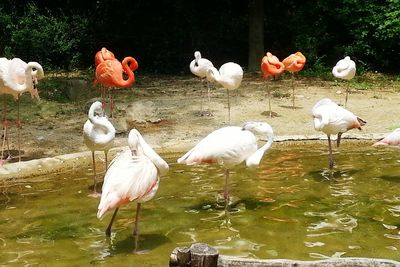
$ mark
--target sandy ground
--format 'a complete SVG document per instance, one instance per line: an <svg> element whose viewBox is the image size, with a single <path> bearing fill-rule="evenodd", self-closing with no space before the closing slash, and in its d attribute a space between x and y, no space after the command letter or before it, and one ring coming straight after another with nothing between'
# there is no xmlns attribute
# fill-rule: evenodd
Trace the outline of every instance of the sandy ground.
<svg viewBox="0 0 400 267"><path fill-rule="evenodd" d="M114 146L127 146L127 134L131 128L137 128L151 145L157 149L178 151L185 149L216 129L228 125L240 125L247 121L266 121L272 126L277 137L296 135L323 135L314 130L311 115L311 109L318 100L328 97L340 104L344 104L347 81L324 81L301 78L293 79L289 76L273 81L263 81L258 74L246 74L240 88L230 92L231 120L228 122L227 91L215 85L211 85L211 98L209 103L207 96L207 84L192 76L170 77L138 77L135 85L129 89L117 89L115 95L116 111L112 120L118 132ZM23 126L21 135L22 141L23 160L53 156L87 150L82 137L82 128L86 120L89 103L100 96L99 89L93 89L88 82L79 84L78 92L83 92L75 101L60 103L43 100L39 103L31 104L28 96L22 99L26 104L21 107ZM374 133L384 134L400 126L398 117L400 98L398 82L375 82L366 90L362 84L352 80L347 108L368 122L361 132L352 129L353 133L367 135ZM10 134L10 141L12 152L16 156L16 127L11 121ZM271 104L274 117L268 116L268 89L273 93ZM292 107L292 87L295 88L295 108Z"/></svg>

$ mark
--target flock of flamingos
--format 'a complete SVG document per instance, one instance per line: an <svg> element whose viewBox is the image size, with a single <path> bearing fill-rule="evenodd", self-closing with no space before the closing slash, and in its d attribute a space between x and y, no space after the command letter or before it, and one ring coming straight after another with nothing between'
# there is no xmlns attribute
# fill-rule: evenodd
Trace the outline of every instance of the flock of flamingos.
<svg viewBox="0 0 400 267"><path fill-rule="evenodd" d="M138 68L138 62L132 57L126 57L121 63L110 50L103 48L95 54L96 75L95 83L101 86L102 103L97 101L92 104L88 113L88 118L83 127L84 142L92 153L93 164L94 190L91 196L100 197L97 216L101 219L108 210L115 210L105 234L110 237L113 222L120 207L132 201L137 201L136 219L133 234L135 238L135 251L136 251L139 233L138 228L139 215L141 204L153 198L159 186L159 176L168 173L169 166L151 147L135 128L130 131L128 137L128 148L119 154L108 164L107 153L112 148L115 135L115 128L105 115L106 91L111 91L109 101L111 116L114 104L112 94L113 88L130 87L135 81L134 71ZM267 122L250 122L237 126L226 126L212 132L176 161L188 165L205 163L222 165L225 170L224 198L226 211L229 201L229 169L245 161L247 167L254 167L258 166L265 152L271 147L274 140L273 129ZM18 58L10 59L0 58L0 93L12 95L17 101L18 116L17 120L18 134L18 150L20 150L20 141L19 132L20 128L19 101L21 94L28 92L34 97L38 98L37 83L44 75L42 66L36 62L26 63ZM331 135L337 135L337 146L339 146L342 134L352 129L360 129L367 122L358 117L344 107L338 105L330 99L324 98L316 103L312 110L315 129L323 132L327 135L329 147L329 168L333 168L334 164L331 141ZM243 77L243 70L240 65L230 62L223 64L218 71L210 61L201 57L200 51L196 51L190 65L191 72L200 78L217 83L228 91L228 115L230 119L229 91L239 88ZM287 71L293 74L299 71L304 67L306 59L300 51L290 55L282 61L268 51L261 61L262 76L264 79L273 77ZM348 56L338 62L331 72L338 78L349 80L355 76L356 65ZM104 151L107 169L104 178L101 194L97 192L95 151ZM400 145L400 128L376 143L376 145ZM1 160L4 160L5 147L8 143L7 132L8 127L6 102L4 102L3 119L3 134ZM257 142L260 138L267 141L263 146L258 147ZM208 98L210 93L208 86Z"/></svg>

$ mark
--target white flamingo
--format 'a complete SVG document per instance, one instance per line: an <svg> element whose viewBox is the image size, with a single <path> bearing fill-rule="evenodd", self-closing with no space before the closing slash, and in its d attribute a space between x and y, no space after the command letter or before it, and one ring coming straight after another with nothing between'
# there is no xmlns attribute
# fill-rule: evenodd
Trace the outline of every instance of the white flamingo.
<svg viewBox="0 0 400 267"><path fill-rule="evenodd" d="M20 130L21 126L20 117L20 96L25 92L30 92L32 98L37 98L39 101L39 95L36 86L39 80L44 77L44 72L42 66L36 62L31 62L27 63L19 58L8 59L6 58L0 58L0 93L12 95L17 102L17 120L19 160L21 162L20 135ZM8 124L6 120L7 112L6 102L4 102L3 129L3 138L2 153L1 157L3 158L4 146L5 141L7 138L7 132Z"/></svg>
<svg viewBox="0 0 400 267"><path fill-rule="evenodd" d="M139 234L138 227L141 203L148 201L154 197L159 186L159 175L163 175L167 173L169 169L168 165L146 142L139 132L135 129L131 129L128 138L129 149L122 152L112 161L105 175L100 203L99 203L97 216L100 220L108 210L116 209L106 230L106 235L111 236L111 228L119 207L127 204L132 201L137 201L137 206L135 224L133 234L135 238L135 253L137 248L137 242Z"/></svg>
<svg viewBox="0 0 400 267"><path fill-rule="evenodd" d="M262 122L247 122L242 127L234 126L228 126L215 130L203 139L193 148L177 160L178 163L190 165L194 164L209 163L209 164L216 163L222 165L225 169L225 184L224 188L225 208L227 207L229 200L228 184L229 180L229 169L245 160L247 167L254 167L258 166L264 154L271 146L274 140L274 136L272 128L269 124ZM267 143L259 148L257 146L257 139L255 133L261 135L267 139Z"/></svg>
<svg viewBox="0 0 400 267"><path fill-rule="evenodd" d="M113 147L113 141L115 137L115 129L111 122L105 117L101 102L97 101L91 104L88 114L88 119L85 123L83 129L84 144L90 149L92 153L93 174L94 186L93 193L91 196L95 197L99 196L96 189L97 179L95 157L95 151L104 151L105 155L105 163L107 167L108 162L107 157L108 151Z"/></svg>
<svg viewBox="0 0 400 267"><path fill-rule="evenodd" d="M217 82L227 90L228 102L228 120L230 123L230 109L229 90L234 90L240 87L243 77L243 70L239 64L231 62L229 62L222 65L218 71L215 67L208 68L207 73L207 79L210 81Z"/></svg>
<svg viewBox="0 0 400 267"><path fill-rule="evenodd" d="M201 54L199 51L195 51L194 55L195 59L191 61L190 65L189 66L191 72L198 77L203 81L206 77L207 71L209 68L214 67L211 61L205 58L202 58ZM207 89L208 99L209 105L211 101L210 98L210 88L208 80L207 83Z"/></svg>
<svg viewBox="0 0 400 267"><path fill-rule="evenodd" d="M337 78L346 80L350 80L355 77L356 70L356 66L355 61L351 60L349 56L347 56L343 59L339 60L332 70L332 74ZM345 98L345 104L344 106L346 109L347 105L349 87L349 83L347 83L346 93Z"/></svg>
<svg viewBox="0 0 400 267"><path fill-rule="evenodd" d="M324 132L327 135L329 147L329 168L333 168L334 162L332 152L331 140L330 136L333 134L337 134L337 148L340 145L341 135L349 130L357 128L357 129L361 130L361 126L365 125L366 121L355 115L351 112L339 106L334 102L328 98L324 98L315 104L312 110L314 125L315 130Z"/></svg>
<svg viewBox="0 0 400 267"><path fill-rule="evenodd" d="M386 137L374 143L373 146L383 145L388 146L395 146L400 147L400 128L397 128L386 136Z"/></svg>

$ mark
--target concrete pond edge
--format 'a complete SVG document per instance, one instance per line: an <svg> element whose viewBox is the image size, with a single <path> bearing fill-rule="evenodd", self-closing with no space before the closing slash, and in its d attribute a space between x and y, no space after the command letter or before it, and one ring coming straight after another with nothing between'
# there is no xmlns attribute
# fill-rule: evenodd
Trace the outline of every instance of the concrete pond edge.
<svg viewBox="0 0 400 267"><path fill-rule="evenodd" d="M20 162L5 164L0 167L0 180L34 177L51 173L55 173L64 172L85 167L90 167L92 162L91 154L90 150L82 152L60 155L59 156L43 158ZM196 143L191 141L182 141L178 143L167 143L162 146L154 147L155 150L160 153L175 153L182 152L191 148ZM325 140L328 138L324 135L293 135L289 136L275 136L275 142L281 142L312 141ZM373 140L377 140L382 138L386 135L383 133L375 133L371 134L346 134L342 139L359 140L364 141ZM114 155L128 147L117 147L109 150L109 158L113 158ZM101 152L96 152L96 160L102 160L104 154Z"/></svg>

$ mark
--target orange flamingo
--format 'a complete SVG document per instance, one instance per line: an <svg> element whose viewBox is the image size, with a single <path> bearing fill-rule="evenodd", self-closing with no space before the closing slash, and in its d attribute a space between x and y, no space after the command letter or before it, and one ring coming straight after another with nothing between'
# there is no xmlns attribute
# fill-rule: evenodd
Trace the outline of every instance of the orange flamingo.
<svg viewBox="0 0 400 267"><path fill-rule="evenodd" d="M283 63L279 61L279 59L271 53L267 51L266 56L262 57L261 66L263 80L269 77L274 77L277 75L282 74L285 69L285 67ZM269 87L268 89L269 107L269 117L272 118L271 99L271 91Z"/></svg>
<svg viewBox="0 0 400 267"><path fill-rule="evenodd" d="M105 48L104 47L101 51L97 52L95 57L96 71L96 78L93 84L101 84L102 86L110 88L111 95L110 96L110 102L111 118L113 114L113 105L112 88L125 88L131 86L135 81L135 77L133 72L138 68L138 64L136 60L132 57L125 57L122 63L115 58L113 53ZM128 79L124 79L124 74L128 75Z"/></svg>
<svg viewBox="0 0 400 267"><path fill-rule="evenodd" d="M293 109L295 108L295 104L294 87L293 81L294 77L294 73L299 71L302 70L306 62L306 59L304 55L300 52L295 52L297 53L293 54L290 55L281 62L284 64L286 70L293 74L292 81L292 85L293 105Z"/></svg>
<svg viewBox="0 0 400 267"><path fill-rule="evenodd" d="M96 67L101 63L107 60L116 60L116 59L113 53L106 48L104 46L101 50L96 53L95 58L95 67Z"/></svg>

